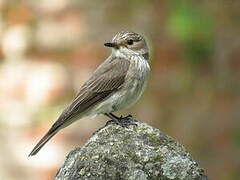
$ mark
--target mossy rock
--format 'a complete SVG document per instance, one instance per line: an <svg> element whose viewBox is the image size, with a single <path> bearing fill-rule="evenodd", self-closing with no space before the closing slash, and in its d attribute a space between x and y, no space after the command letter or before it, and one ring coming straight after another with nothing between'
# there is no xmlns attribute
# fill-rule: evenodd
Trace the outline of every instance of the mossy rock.
<svg viewBox="0 0 240 180"><path fill-rule="evenodd" d="M68 155L62 168L58 172L56 176L56 180L78 180L82 179L91 180L153 180L166 180L170 179L179 180L207 180L207 176L204 175L204 171L192 158L185 148L169 136L164 134L157 129L143 123L135 121L135 125L130 125L126 128L116 124L110 124L96 132L88 141L85 145L74 150Z"/></svg>

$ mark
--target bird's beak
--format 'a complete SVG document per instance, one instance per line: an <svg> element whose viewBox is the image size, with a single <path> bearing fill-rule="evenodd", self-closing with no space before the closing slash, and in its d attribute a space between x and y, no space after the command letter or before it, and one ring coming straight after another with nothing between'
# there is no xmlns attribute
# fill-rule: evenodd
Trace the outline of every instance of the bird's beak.
<svg viewBox="0 0 240 180"><path fill-rule="evenodd" d="M105 45L103 46L112 47L117 47L117 44L112 42L108 42L103 44Z"/></svg>

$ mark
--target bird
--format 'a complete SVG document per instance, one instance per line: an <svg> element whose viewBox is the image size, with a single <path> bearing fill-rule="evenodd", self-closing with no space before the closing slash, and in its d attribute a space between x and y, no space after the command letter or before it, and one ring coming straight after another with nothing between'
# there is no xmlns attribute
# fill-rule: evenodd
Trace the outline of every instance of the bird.
<svg viewBox="0 0 240 180"><path fill-rule="evenodd" d="M142 95L147 83L150 70L149 61L149 48L143 35L130 31L120 31L114 36L110 42L104 43L105 46L112 49L110 56L100 64L87 81L83 84L75 97L65 109L44 136L43 136L30 153L29 156L36 155L39 151L56 133L78 120L84 117L91 116L104 115L108 117L113 121L117 123L121 123L121 119L125 117L119 117L113 114L113 112L125 109L134 104L140 97Z"/></svg>

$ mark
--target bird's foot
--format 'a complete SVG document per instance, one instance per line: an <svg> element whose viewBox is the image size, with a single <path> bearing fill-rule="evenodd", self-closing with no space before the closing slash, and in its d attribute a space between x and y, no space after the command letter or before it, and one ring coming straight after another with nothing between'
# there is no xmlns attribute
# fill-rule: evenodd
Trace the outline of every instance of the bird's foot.
<svg viewBox="0 0 240 180"><path fill-rule="evenodd" d="M128 127L129 125L133 125L137 126L137 125L135 122L137 121L132 118L132 115L129 115L125 117L122 116L118 117L114 115L115 116L112 116L110 121L107 121L106 125L105 126L109 125L110 124L115 124L119 125L123 127Z"/></svg>

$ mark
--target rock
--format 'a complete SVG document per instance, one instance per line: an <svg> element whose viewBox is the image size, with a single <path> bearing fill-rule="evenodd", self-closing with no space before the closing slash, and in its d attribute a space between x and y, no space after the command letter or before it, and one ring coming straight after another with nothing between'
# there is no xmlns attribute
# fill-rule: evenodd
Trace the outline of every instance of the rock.
<svg viewBox="0 0 240 180"><path fill-rule="evenodd" d="M207 180L208 178L204 174L204 170L192 158L185 148L169 136L164 134L157 129L143 123L135 121L135 125L129 125L128 127L124 127L112 123L102 128L93 135L84 146L78 148L69 153L62 168L60 168L55 178L57 180L78 180L83 179L90 180L94 179L101 180L150 180L160 179L163 180L173 179L182 180Z"/></svg>

